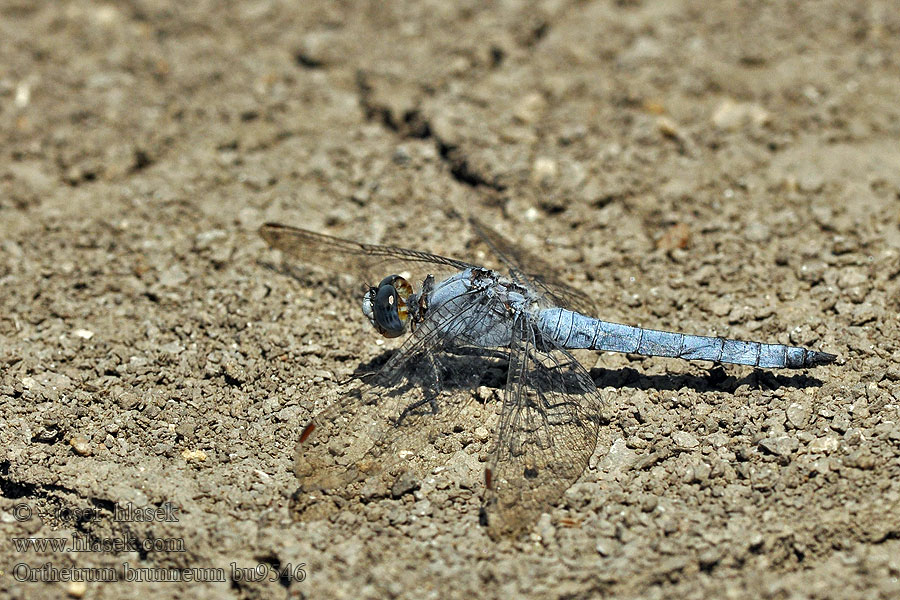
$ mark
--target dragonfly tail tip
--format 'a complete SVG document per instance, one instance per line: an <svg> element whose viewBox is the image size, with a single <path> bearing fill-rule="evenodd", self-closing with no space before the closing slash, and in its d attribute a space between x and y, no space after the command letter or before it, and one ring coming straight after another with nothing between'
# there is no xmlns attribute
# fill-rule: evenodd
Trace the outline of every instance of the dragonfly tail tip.
<svg viewBox="0 0 900 600"><path fill-rule="evenodd" d="M808 351L806 362L807 366L816 366L828 364L835 362L838 357L836 354L814 351Z"/></svg>

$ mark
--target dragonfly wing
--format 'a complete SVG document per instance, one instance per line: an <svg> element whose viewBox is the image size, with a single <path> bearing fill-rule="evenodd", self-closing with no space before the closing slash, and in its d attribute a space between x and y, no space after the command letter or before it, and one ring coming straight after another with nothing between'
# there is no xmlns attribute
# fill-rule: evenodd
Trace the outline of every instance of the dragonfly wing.
<svg viewBox="0 0 900 600"><path fill-rule="evenodd" d="M472 266L462 261L406 248L361 243L276 223L266 223L259 228L259 234L270 246L283 252L286 256L303 263L314 265L335 273L344 273L373 284L386 275L408 273L416 284L421 282L427 274L439 275L459 271Z"/></svg>
<svg viewBox="0 0 900 600"><path fill-rule="evenodd" d="M595 301L585 293L567 284L554 274L556 270L544 260L521 248L492 228L475 218L470 216L470 223L477 234L501 260L508 268L512 277L520 283L527 285L546 296L553 304L591 316L600 314Z"/></svg>
<svg viewBox="0 0 900 600"><path fill-rule="evenodd" d="M486 476L487 488L483 516L487 519L488 533L494 538L516 536L531 527L543 511L554 505L566 490L581 476L596 446L601 414L602 400L593 380L579 363L565 350L544 351L536 347L534 330L524 315L519 321L510 351L508 380L501 409L498 437Z"/></svg>
<svg viewBox="0 0 900 600"><path fill-rule="evenodd" d="M386 483L401 471L415 471L420 475L441 462L440 456L423 456L423 451L430 442L459 432L459 421L470 418L482 420L486 409L474 399L473 392L487 368L486 361L467 356L455 359L437 351L465 343L466 334L490 311L499 309L478 295L470 293L452 304L455 310L442 306L435 309L379 371L353 382L354 389L337 399L307 425L301 434L295 453L294 470L300 480L302 493L312 504L318 500L317 492L339 488L384 474Z"/></svg>

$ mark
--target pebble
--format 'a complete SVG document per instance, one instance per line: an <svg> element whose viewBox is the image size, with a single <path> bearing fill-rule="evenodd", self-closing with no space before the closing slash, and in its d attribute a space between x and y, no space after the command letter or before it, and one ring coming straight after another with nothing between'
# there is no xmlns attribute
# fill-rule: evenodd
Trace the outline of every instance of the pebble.
<svg viewBox="0 0 900 600"><path fill-rule="evenodd" d="M411 510L412 514L418 517L426 517L430 516L434 514L434 509L432 503L427 499L422 499L417 501L416 501Z"/></svg>
<svg viewBox="0 0 900 600"><path fill-rule="evenodd" d="M160 351L170 354L179 354L184 351L184 347L177 341L173 341L159 347Z"/></svg>
<svg viewBox="0 0 900 600"><path fill-rule="evenodd" d="M690 227L684 223L676 223L667 229L657 242L657 248L661 250L668 251L679 249L685 249L690 245L691 235Z"/></svg>
<svg viewBox="0 0 900 600"><path fill-rule="evenodd" d="M329 31L314 31L306 34L301 41L295 55L297 62L307 68L320 68L332 64L340 63L345 57L342 45L338 43L336 35Z"/></svg>
<svg viewBox="0 0 900 600"><path fill-rule="evenodd" d="M420 485L417 479L409 472L405 470L394 482L391 488L391 494L394 499L398 498L417 489L419 489Z"/></svg>
<svg viewBox="0 0 900 600"><path fill-rule="evenodd" d="M66 591L69 596L75 598L82 598L85 594L87 590L86 582L81 581L71 581L66 588Z"/></svg>
<svg viewBox="0 0 900 600"><path fill-rule="evenodd" d="M744 231L744 237L749 241L758 243L767 241L771 237L770 228L763 223L757 221L749 224Z"/></svg>
<svg viewBox="0 0 900 600"><path fill-rule="evenodd" d="M618 544L615 540L609 539L602 539L596 542L595 548L596 552L602 556L607 557L611 555L614 551Z"/></svg>
<svg viewBox="0 0 900 600"><path fill-rule="evenodd" d="M850 314L850 321L852 325L860 325L877 319L882 312L871 303L866 302L861 304L856 305Z"/></svg>
<svg viewBox="0 0 900 600"><path fill-rule="evenodd" d="M723 299L716 299L709 303L709 309L715 316L719 317L723 317L731 312L732 308L732 303Z"/></svg>
<svg viewBox="0 0 900 600"><path fill-rule="evenodd" d="M530 124L535 122L540 119L546 109L547 103L543 95L537 92L533 92L522 98L514 110L513 115L515 118L524 124Z"/></svg>
<svg viewBox="0 0 900 600"><path fill-rule="evenodd" d="M557 163L554 159L547 157L539 157L534 160L532 171L532 178L535 183L541 185L547 185L551 183L556 179L558 172L558 167Z"/></svg>
<svg viewBox="0 0 900 600"><path fill-rule="evenodd" d="M831 429L839 433L845 433L850 426L849 416L844 412L839 412L833 417L831 425Z"/></svg>
<svg viewBox="0 0 900 600"><path fill-rule="evenodd" d="M845 267L840 272L838 275L837 282L838 287L842 290L846 290L854 287L867 285L870 281L870 278L865 271L859 268Z"/></svg>
<svg viewBox="0 0 900 600"><path fill-rule="evenodd" d="M598 468L609 472L620 470L624 470L632 466L637 461L637 454L628 448L624 439L618 438L612 445L608 453L599 463Z"/></svg>
<svg viewBox="0 0 900 600"><path fill-rule="evenodd" d="M720 547L713 547L707 549L700 554L698 558L698 562L702 569L708 570L720 562L724 554L724 550Z"/></svg>
<svg viewBox="0 0 900 600"><path fill-rule="evenodd" d="M674 139L679 139L681 136L681 130L678 124L671 118L667 116L660 116L657 118L656 125L658 130L663 136Z"/></svg>
<svg viewBox="0 0 900 600"><path fill-rule="evenodd" d="M687 432L677 431L672 434L672 440L678 450L691 450L696 448L699 446L699 442L695 436Z"/></svg>
<svg viewBox="0 0 900 600"><path fill-rule="evenodd" d="M770 119L770 114L761 105L754 103L739 103L731 99L726 99L717 107L712 116L712 121L715 126L721 129L728 130L735 130L750 124L759 126L768 123Z"/></svg>
<svg viewBox="0 0 900 600"><path fill-rule="evenodd" d="M240 364L233 360L226 360L222 366L223 374L229 379L238 384L244 384L248 379L246 371Z"/></svg>
<svg viewBox="0 0 900 600"><path fill-rule="evenodd" d="M207 458L207 454L202 450L194 450L186 449L181 452L182 458L187 462L204 462Z"/></svg>
<svg viewBox="0 0 900 600"><path fill-rule="evenodd" d="M556 529L552 523L550 515L546 513L542 513L535 528L535 530L540 540L546 545L550 544L555 541Z"/></svg>
<svg viewBox="0 0 900 600"><path fill-rule="evenodd" d="M177 265L174 265L159 275L159 284L165 287L177 287L186 282L188 278L187 275L181 267Z"/></svg>
<svg viewBox="0 0 900 600"><path fill-rule="evenodd" d="M688 466L685 471L683 478L686 483L697 483L702 484L709 480L711 473L711 468L706 462L700 462Z"/></svg>
<svg viewBox="0 0 900 600"><path fill-rule="evenodd" d="M73 448L76 453L82 456L90 456L92 453L92 448L87 439L81 436L75 436L70 439L70 444Z"/></svg>
<svg viewBox="0 0 900 600"><path fill-rule="evenodd" d="M808 446L808 450L811 452L828 454L833 452L838 449L839 445L838 438L832 435L826 435L811 442Z"/></svg>
<svg viewBox="0 0 900 600"><path fill-rule="evenodd" d="M811 261L810 262L801 264L798 269L796 274L799 279L811 283L816 283L822 280L826 272L829 268L823 261Z"/></svg>
<svg viewBox="0 0 900 600"><path fill-rule="evenodd" d="M226 237L226 231L219 229L212 229L198 234L195 238L195 245L196 249L200 250L208 248L216 240Z"/></svg>
<svg viewBox="0 0 900 600"><path fill-rule="evenodd" d="M760 448L771 454L779 456L788 456L799 447L799 442L795 437L789 436L775 436L760 440L758 444Z"/></svg>
<svg viewBox="0 0 900 600"><path fill-rule="evenodd" d="M811 415L811 411L807 405L795 402L789 406L786 412L788 422L796 429L803 429L808 423Z"/></svg>
<svg viewBox="0 0 900 600"><path fill-rule="evenodd" d="M845 457L843 461L845 465L868 471L876 466L877 462L875 458L868 450L861 449L852 452Z"/></svg>
<svg viewBox="0 0 900 600"><path fill-rule="evenodd" d="M140 398L132 392L123 392L116 397L116 402L120 408L127 410L131 409L140 404Z"/></svg>
<svg viewBox="0 0 900 600"><path fill-rule="evenodd" d="M489 402L493 397L493 392L491 388L487 386L479 386L476 390L476 394L477 398L483 402Z"/></svg>

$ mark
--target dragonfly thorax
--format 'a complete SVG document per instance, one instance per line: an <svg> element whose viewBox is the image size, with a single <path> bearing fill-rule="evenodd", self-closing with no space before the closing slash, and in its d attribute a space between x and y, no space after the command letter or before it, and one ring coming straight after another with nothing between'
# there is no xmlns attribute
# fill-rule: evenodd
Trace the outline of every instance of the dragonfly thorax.
<svg viewBox="0 0 900 600"><path fill-rule="evenodd" d="M412 295L413 290L408 281L399 275L390 275L382 280L377 287L370 287L364 295L362 306L363 312L378 332L386 337L397 337L405 333L409 319L408 301Z"/></svg>

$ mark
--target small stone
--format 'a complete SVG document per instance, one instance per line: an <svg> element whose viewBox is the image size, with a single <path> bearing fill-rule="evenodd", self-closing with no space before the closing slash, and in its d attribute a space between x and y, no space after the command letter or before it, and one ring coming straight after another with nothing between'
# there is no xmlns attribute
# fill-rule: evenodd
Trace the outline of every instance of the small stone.
<svg viewBox="0 0 900 600"><path fill-rule="evenodd" d="M598 468L610 472L621 470L625 470L634 465L637 459L636 453L629 449L624 439L618 438L612 445L607 455L598 463Z"/></svg>
<svg viewBox="0 0 900 600"><path fill-rule="evenodd" d="M332 31L313 31L306 34L301 41L295 53L295 59L298 64L306 68L313 69L339 63L346 58L345 50L339 42L338 38Z"/></svg>
<svg viewBox="0 0 900 600"><path fill-rule="evenodd" d="M796 273L797 277L803 281L811 283L817 283L821 281L829 267L820 261L811 261L811 262L801 264Z"/></svg>
<svg viewBox="0 0 900 600"><path fill-rule="evenodd" d="M808 451L815 453L821 453L828 454L833 452L839 448L839 442L838 438L832 435L826 435L826 436L818 438L810 443L808 446Z"/></svg>
<svg viewBox="0 0 900 600"><path fill-rule="evenodd" d="M702 552L698 558L698 561L702 569L707 570L714 566L721 561L723 554L723 550L718 547L712 547Z"/></svg>
<svg viewBox="0 0 900 600"><path fill-rule="evenodd" d="M684 223L676 223L667 229L657 242L657 248L668 252L678 249L685 249L690 245L691 235L690 227Z"/></svg>
<svg viewBox="0 0 900 600"><path fill-rule="evenodd" d="M164 352L168 354L180 354L184 350L184 346L183 346L177 341L173 341L163 345L159 347L160 351Z"/></svg>
<svg viewBox="0 0 900 600"><path fill-rule="evenodd" d="M842 271L838 274L837 283L838 287L843 290L859 286L870 284L870 277L862 269L849 267L841 270Z"/></svg>
<svg viewBox="0 0 900 600"><path fill-rule="evenodd" d="M769 113L760 105L753 103L738 103L731 99L726 99L717 107L712 116L712 122L718 128L726 130L735 130L743 127L749 124L757 125L757 126L766 124L770 119Z"/></svg>
<svg viewBox="0 0 900 600"><path fill-rule="evenodd" d="M188 276L181 267L177 265L174 265L159 275L159 284L165 287L178 287L187 281Z"/></svg>
<svg viewBox="0 0 900 600"><path fill-rule="evenodd" d="M207 454L202 450L194 450L186 449L181 452L182 458L187 462L204 462L207 458Z"/></svg>
<svg viewBox="0 0 900 600"><path fill-rule="evenodd" d="M86 329L77 329L73 331L73 336L81 338L87 340L91 339L94 335L94 332Z"/></svg>
<svg viewBox="0 0 900 600"><path fill-rule="evenodd" d="M227 380L237 384L241 384L247 381L248 377L245 369L234 360L226 360L222 367L223 372Z"/></svg>
<svg viewBox="0 0 900 600"><path fill-rule="evenodd" d="M758 243L767 241L771 235L769 228L763 223L757 221L749 224L744 231L744 237L749 241Z"/></svg>
<svg viewBox="0 0 900 600"><path fill-rule="evenodd" d="M866 302L856 305L852 310L850 316L850 321L852 325L860 325L878 319L881 312L872 303Z"/></svg>
<svg viewBox="0 0 900 600"><path fill-rule="evenodd" d="M803 429L808 423L811 415L811 411L807 405L795 402L789 406L786 412L788 422L796 429Z"/></svg>
<svg viewBox="0 0 900 600"><path fill-rule="evenodd" d="M132 392L123 392L116 397L116 402L120 408L127 410L131 409L140 404L140 398Z"/></svg>
<svg viewBox="0 0 900 600"><path fill-rule="evenodd" d="M672 434L672 440L677 449L685 451L693 450L699 446L699 442L695 436L687 432L677 431Z"/></svg>
<svg viewBox="0 0 900 600"><path fill-rule="evenodd" d="M92 448L87 439L81 436L75 436L70 439L70 444L73 448L76 453L82 456L90 456L92 453Z"/></svg>
<svg viewBox="0 0 900 600"><path fill-rule="evenodd" d="M434 511L432 503L427 499L423 499L416 501L411 510L412 514L418 517L428 517L433 515Z"/></svg>
<svg viewBox="0 0 900 600"><path fill-rule="evenodd" d="M715 316L719 317L723 317L731 312L732 308L732 304L724 299L717 299L712 301L709 305L709 309Z"/></svg>
<svg viewBox="0 0 900 600"><path fill-rule="evenodd" d="M319 382L327 380L334 380L334 374L330 371L326 369L317 369L312 372L314 382Z"/></svg>
<svg viewBox="0 0 900 600"><path fill-rule="evenodd" d="M547 103L543 95L537 92L533 92L525 96L519 103L515 109L513 115L517 120L524 124L530 124L535 122L540 119L546 109Z"/></svg>
<svg viewBox="0 0 900 600"><path fill-rule="evenodd" d="M86 582L81 581L72 581L67 585L66 590L67 594L71 597L76 598L82 598L85 594L87 590Z"/></svg>
<svg viewBox="0 0 900 600"><path fill-rule="evenodd" d="M876 466L877 462L874 456L867 449L861 449L852 452L845 457L843 461L845 465L863 470L870 470Z"/></svg>
<svg viewBox="0 0 900 600"><path fill-rule="evenodd" d="M597 553L604 557L607 557L611 555L615 549L617 545L617 541L610 539L601 539L596 542L595 549Z"/></svg>
<svg viewBox="0 0 900 600"><path fill-rule="evenodd" d="M219 239L226 237L226 231L219 229L213 229L198 234L195 238L195 248L199 250L205 249L212 245L213 242Z"/></svg>
<svg viewBox="0 0 900 600"><path fill-rule="evenodd" d="M679 139L681 136L681 131L679 126L672 118L665 116L659 116L657 119L656 124L658 131L664 136L673 139Z"/></svg>
<svg viewBox="0 0 900 600"><path fill-rule="evenodd" d="M555 180L558 172L558 167L557 163L554 159L547 157L539 157L534 160L532 171L532 178L535 183L541 185L548 185Z"/></svg>
<svg viewBox="0 0 900 600"><path fill-rule="evenodd" d="M850 427L844 435L844 441L849 445L854 446L859 444L863 439L862 431L858 428Z"/></svg>
<svg viewBox="0 0 900 600"><path fill-rule="evenodd" d="M185 420L178 424L175 428L175 433L183 438L188 436L192 434L195 430L195 426L192 421Z"/></svg>
<svg viewBox="0 0 900 600"><path fill-rule="evenodd" d="M420 485L418 481L409 471L405 471L395 480L391 488L391 494L394 499L399 498L406 494L419 489Z"/></svg>
<svg viewBox="0 0 900 600"><path fill-rule="evenodd" d="M776 436L763 439L759 441L759 447L768 453L780 456L788 456L799 447L799 441L795 438L791 436Z"/></svg>
<svg viewBox="0 0 900 600"><path fill-rule="evenodd" d="M706 462L700 462L689 466L685 470L683 478L686 483L695 483L702 484L708 481L711 473L711 468Z"/></svg>
<svg viewBox="0 0 900 600"><path fill-rule="evenodd" d="M493 392L491 388L487 386L479 386L476 390L476 395L479 400L486 403L491 400L493 396Z"/></svg>
<svg viewBox="0 0 900 600"><path fill-rule="evenodd" d="M540 541L541 541L546 545L550 544L555 541L556 529L552 523L550 515L546 513L542 513L536 525L535 529Z"/></svg>
<svg viewBox="0 0 900 600"><path fill-rule="evenodd" d="M845 433L849 429L850 425L849 417L846 412L841 412L836 414L832 420L831 429L839 433Z"/></svg>

